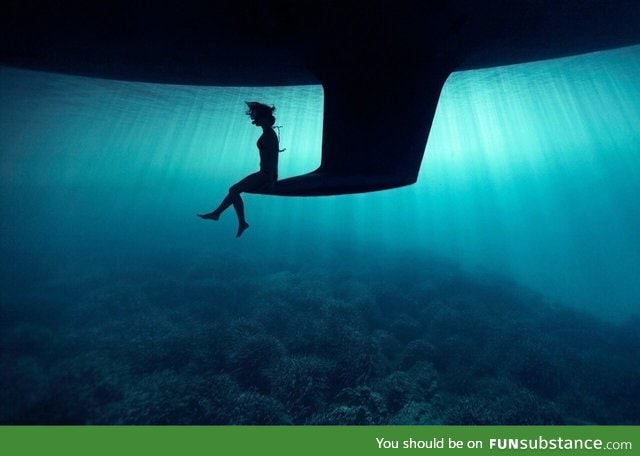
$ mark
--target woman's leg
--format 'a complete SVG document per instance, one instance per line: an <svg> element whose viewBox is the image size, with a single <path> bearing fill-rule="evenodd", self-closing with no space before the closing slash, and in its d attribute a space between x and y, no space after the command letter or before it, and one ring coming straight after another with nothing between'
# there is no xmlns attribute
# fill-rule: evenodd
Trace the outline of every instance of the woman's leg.
<svg viewBox="0 0 640 456"><path fill-rule="evenodd" d="M237 237L241 236L242 234L249 226L245 219L244 206L242 199L240 195L243 192L260 188L270 181L268 177L265 173L260 172L249 175L231 187L228 193L219 206L213 212L199 216L206 219L218 220L221 214L232 204L238 218L239 225L238 226Z"/></svg>
<svg viewBox="0 0 640 456"><path fill-rule="evenodd" d="M232 195L234 195L231 200L238 219L238 228L237 232L236 237L240 237L243 233L249 226L245 219L244 208L244 204L239 192ZM232 193L230 190L230 196Z"/></svg>
<svg viewBox="0 0 640 456"><path fill-rule="evenodd" d="M232 205L237 198L239 198L239 194L233 191L233 186L220 204L215 210L210 213L201 216L202 218L209 219L218 220L220 216L228 207Z"/></svg>

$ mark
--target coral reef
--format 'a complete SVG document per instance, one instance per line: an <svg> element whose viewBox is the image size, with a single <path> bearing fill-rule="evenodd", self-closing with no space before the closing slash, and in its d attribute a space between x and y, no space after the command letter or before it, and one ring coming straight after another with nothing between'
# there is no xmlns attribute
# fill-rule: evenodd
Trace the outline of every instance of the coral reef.
<svg viewBox="0 0 640 456"><path fill-rule="evenodd" d="M45 279L19 302L1 302L0 423L7 424L560 424L565 423L640 424L640 411L634 401L640 394L640 340L635 319L616 325L545 301L543 297L501 278L469 274L439 259L368 261L358 272L338 267L332 270L313 265L297 270L294 264L253 265L240 258L222 268L203 260L186 269L166 263L128 265L127 270L94 277Z"/></svg>

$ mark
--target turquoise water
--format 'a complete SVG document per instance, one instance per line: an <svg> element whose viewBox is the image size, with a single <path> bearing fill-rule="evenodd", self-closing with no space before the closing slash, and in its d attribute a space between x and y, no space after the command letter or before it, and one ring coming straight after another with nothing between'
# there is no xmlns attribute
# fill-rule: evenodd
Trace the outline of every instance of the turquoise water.
<svg viewBox="0 0 640 456"><path fill-rule="evenodd" d="M177 86L94 79L0 67L0 396L0 424L639 424L640 342L637 330L640 305L640 85L640 46L606 52L501 68L453 73L443 89L417 185L362 195L297 198L245 195L249 230L238 240L234 212L225 213L219 222L203 221L195 215L214 209L231 184L258 168L257 131L245 114L245 99L274 104L281 135L280 177L310 172L320 164L323 94L320 86L254 88ZM389 130L401 120L389 111Z"/></svg>
<svg viewBox="0 0 640 456"><path fill-rule="evenodd" d="M229 248L225 255L292 256L300 245L313 245L318 254L330 260L336 243L349 245L351 259L375 250L424 252L450 259L470 271L504 275L564 305L587 310L604 318L618 320L637 312L640 301L640 207L636 199L640 191L640 48L634 47L570 58L452 74L444 88L416 186L378 193L322 198L246 197L250 233L244 239L234 240L235 219L229 211L219 225L204 223L193 215L215 207L230 185L258 167L255 143L259 133L245 117L243 101L253 99L275 104L282 137L281 176L288 177L312 170L319 164L322 126L322 89L318 86L271 88L231 88L172 86L92 79L3 68L0 73L2 249L17 254L16 263L39 256L58 271L88 257L89 252L107 250L115 255L167 248L184 255L213 246ZM398 120L389 112L389 130Z"/></svg>

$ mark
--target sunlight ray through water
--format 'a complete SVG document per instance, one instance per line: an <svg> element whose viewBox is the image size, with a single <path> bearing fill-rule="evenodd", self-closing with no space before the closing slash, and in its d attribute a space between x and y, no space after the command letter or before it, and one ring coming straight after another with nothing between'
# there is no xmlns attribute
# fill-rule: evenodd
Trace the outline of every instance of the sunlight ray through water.
<svg viewBox="0 0 640 456"><path fill-rule="evenodd" d="M280 177L287 177L311 171L319 165L322 133L322 89L318 86L267 88L235 88L175 86L92 79L0 68L0 91L2 250L28 264L36 250L42 259L51 254L57 265L97 250L139 252L167 245L184 254L222 244L244 255L294 256L300 245L311 246L328 261L347 261L333 255L335 244L350 244L353 262L362 253L383 249L408 250L447 257L469 269L494 272L513 279L554 300L616 320L637 312L640 301L640 210L636 200L640 190L640 46L570 58L452 74L444 88L416 186L369 194L320 198L283 198L247 195L246 204L251 229L240 242L233 239L235 221L230 213L217 225L200 221L194 214L213 209L231 184L257 168L256 140L259 134L245 115L244 101L255 100L276 105L276 125L283 125L281 136ZM389 128L402 121L389 112Z"/></svg>

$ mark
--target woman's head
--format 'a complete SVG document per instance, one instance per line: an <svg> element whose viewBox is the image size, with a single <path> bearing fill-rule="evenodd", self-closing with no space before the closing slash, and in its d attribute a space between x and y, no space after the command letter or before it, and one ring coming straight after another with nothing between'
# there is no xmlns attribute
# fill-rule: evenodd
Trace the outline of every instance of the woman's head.
<svg viewBox="0 0 640 456"><path fill-rule="evenodd" d="M275 107L266 105L258 102L246 102L248 109L246 113L251 118L254 125L258 125L262 126L263 124L269 127L273 126L275 123L275 118L272 113L275 111Z"/></svg>

